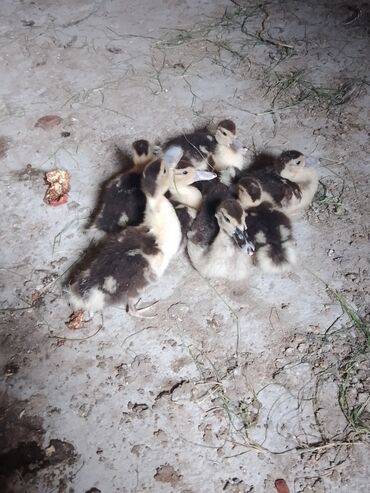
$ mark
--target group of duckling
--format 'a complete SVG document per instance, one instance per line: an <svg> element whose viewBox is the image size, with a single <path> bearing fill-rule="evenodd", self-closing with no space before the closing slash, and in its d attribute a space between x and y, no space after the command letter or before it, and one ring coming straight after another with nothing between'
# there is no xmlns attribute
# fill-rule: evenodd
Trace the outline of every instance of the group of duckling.
<svg viewBox="0 0 370 493"><path fill-rule="evenodd" d="M205 277L239 281L247 278L253 264L265 271L279 272L291 268L295 261L295 245L290 217L303 210L311 203L318 185L318 177L314 170L306 167L303 153L293 150L285 151L271 161L250 165L246 161L246 149L236 136L236 126L232 120L222 120L213 132L206 127L167 140L155 154L148 140L137 140L132 145L133 168L111 179L101 191L101 205L91 224L91 231L97 233L93 255L83 261L69 282L70 302L74 310L85 310L91 315L108 304L125 303L127 312L135 316L144 316L138 305L142 291L161 277L174 257L184 244L192 265Z"/></svg>

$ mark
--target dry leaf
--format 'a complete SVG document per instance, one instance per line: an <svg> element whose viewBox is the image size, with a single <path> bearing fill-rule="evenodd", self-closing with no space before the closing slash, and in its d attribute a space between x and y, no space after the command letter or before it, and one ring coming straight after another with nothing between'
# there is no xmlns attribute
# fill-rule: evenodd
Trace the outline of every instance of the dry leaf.
<svg viewBox="0 0 370 493"><path fill-rule="evenodd" d="M32 292L31 295L32 304L33 304L39 300L42 296L43 295L39 292L41 291L36 290Z"/></svg>
<svg viewBox="0 0 370 493"><path fill-rule="evenodd" d="M35 127L40 127L46 130L47 129L52 128L60 124L62 120L61 116L55 115L46 115L42 117L36 122Z"/></svg>
<svg viewBox="0 0 370 493"><path fill-rule="evenodd" d="M46 193L44 198L44 202L52 206L56 206L61 205L67 202L68 198L67 194L70 188L70 176L68 172L60 169L55 169L57 170L50 171L45 174L45 181L50 185Z"/></svg>
<svg viewBox="0 0 370 493"><path fill-rule="evenodd" d="M83 324L83 310L77 310L71 314L67 323L66 324L69 329L74 330L79 329Z"/></svg>
<svg viewBox="0 0 370 493"><path fill-rule="evenodd" d="M278 493L289 493L289 489L285 480L283 479L277 479L275 482L275 487Z"/></svg>

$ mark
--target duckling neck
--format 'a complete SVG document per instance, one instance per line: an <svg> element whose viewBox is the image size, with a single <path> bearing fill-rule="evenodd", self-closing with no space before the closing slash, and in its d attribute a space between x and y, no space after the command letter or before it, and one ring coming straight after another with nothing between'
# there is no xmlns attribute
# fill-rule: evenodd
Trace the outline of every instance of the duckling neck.
<svg viewBox="0 0 370 493"><path fill-rule="evenodd" d="M142 174L145 168L148 163L148 159L144 160L145 159L138 159L134 164L134 165L132 169L135 173Z"/></svg>
<svg viewBox="0 0 370 493"><path fill-rule="evenodd" d="M184 186L180 187L173 185L170 188L171 198L175 201L194 209L199 210L202 200L202 195L200 191L196 187L190 186Z"/></svg>
<svg viewBox="0 0 370 493"><path fill-rule="evenodd" d="M314 170L305 167L298 170L293 174L294 173L285 172L285 170L282 171L281 174L282 177L296 183L303 183L311 180L314 175L316 174Z"/></svg>
<svg viewBox="0 0 370 493"><path fill-rule="evenodd" d="M243 168L244 163L244 159L243 154L234 150L229 146L217 143L215 151L213 155L213 159L215 164L215 170L220 171L227 169L231 167L234 167L240 170Z"/></svg>
<svg viewBox="0 0 370 493"><path fill-rule="evenodd" d="M171 203L163 195L158 197L154 196L147 196L147 202L145 214L144 224L149 228L151 233L155 236L158 247L161 250L165 257L166 262L169 262L179 249L182 238L180 222Z"/></svg>
<svg viewBox="0 0 370 493"><path fill-rule="evenodd" d="M218 233L213 242L213 249L219 249L220 253L223 255L230 249L234 250L235 245L233 239L224 231L220 228Z"/></svg>

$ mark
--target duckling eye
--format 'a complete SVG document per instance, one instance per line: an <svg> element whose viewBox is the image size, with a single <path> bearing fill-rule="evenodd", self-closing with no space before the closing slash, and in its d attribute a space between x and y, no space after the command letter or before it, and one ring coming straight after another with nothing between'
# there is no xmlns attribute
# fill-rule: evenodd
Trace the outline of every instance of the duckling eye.
<svg viewBox="0 0 370 493"><path fill-rule="evenodd" d="M230 219L229 218L225 216L226 222L230 223Z"/></svg>
<svg viewBox="0 0 370 493"><path fill-rule="evenodd" d="M222 131L222 134L225 136L228 134L224 131Z"/></svg>
<svg viewBox="0 0 370 493"><path fill-rule="evenodd" d="M184 170L186 171L182 171L184 172L181 174L186 175L188 174L188 171Z"/></svg>
<svg viewBox="0 0 370 493"><path fill-rule="evenodd" d="M297 161L296 163L298 166L301 162L302 161Z"/></svg>
<svg viewBox="0 0 370 493"><path fill-rule="evenodd" d="M166 174L167 171L165 167L163 170L163 174Z"/></svg>

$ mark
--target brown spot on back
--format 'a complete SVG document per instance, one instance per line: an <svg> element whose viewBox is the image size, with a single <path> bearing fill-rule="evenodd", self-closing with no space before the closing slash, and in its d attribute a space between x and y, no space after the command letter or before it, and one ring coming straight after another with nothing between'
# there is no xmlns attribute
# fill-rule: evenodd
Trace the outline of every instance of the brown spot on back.
<svg viewBox="0 0 370 493"><path fill-rule="evenodd" d="M221 127L229 131L235 135L236 133L236 127L235 123L231 120L227 119L223 120L218 124L218 127Z"/></svg>
<svg viewBox="0 0 370 493"><path fill-rule="evenodd" d="M253 201L254 202L261 198L261 188L258 180L252 177L248 177L246 176L241 179L238 184L241 187L245 189L250 196Z"/></svg>

